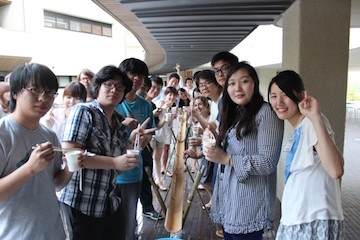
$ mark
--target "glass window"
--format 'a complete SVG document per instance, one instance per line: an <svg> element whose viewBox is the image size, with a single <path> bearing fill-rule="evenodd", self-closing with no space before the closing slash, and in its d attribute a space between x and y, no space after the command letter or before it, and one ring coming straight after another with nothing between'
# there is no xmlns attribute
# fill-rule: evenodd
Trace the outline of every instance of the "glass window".
<svg viewBox="0 0 360 240"><path fill-rule="evenodd" d="M81 26L80 22L74 21L70 21L70 30L77 31L81 31Z"/></svg>
<svg viewBox="0 0 360 240"><path fill-rule="evenodd" d="M111 27L103 27L102 30L103 30L103 34L104 36L108 36L111 37L112 35Z"/></svg>
<svg viewBox="0 0 360 240"><path fill-rule="evenodd" d="M61 18L56 18L56 24L57 28L68 29L69 29L69 21L65 19Z"/></svg>
<svg viewBox="0 0 360 240"><path fill-rule="evenodd" d="M71 78L72 77L66 76L58 76L59 87L65 87L69 82L70 84Z"/></svg>
<svg viewBox="0 0 360 240"><path fill-rule="evenodd" d="M82 32L91 33L91 24L83 23L81 23L81 30Z"/></svg>
<svg viewBox="0 0 360 240"><path fill-rule="evenodd" d="M51 12L47 11L44 11L44 26L54 28L65 29L73 31L89 33L97 35L108 36L112 37L112 26L109 24L93 21L85 19L69 16L58 13Z"/></svg>
<svg viewBox="0 0 360 240"><path fill-rule="evenodd" d="M48 27L55 28L56 18L54 17L49 16L45 16L44 19L44 26Z"/></svg>
<svg viewBox="0 0 360 240"><path fill-rule="evenodd" d="M92 33L98 35L102 35L101 26L97 25L92 25Z"/></svg>

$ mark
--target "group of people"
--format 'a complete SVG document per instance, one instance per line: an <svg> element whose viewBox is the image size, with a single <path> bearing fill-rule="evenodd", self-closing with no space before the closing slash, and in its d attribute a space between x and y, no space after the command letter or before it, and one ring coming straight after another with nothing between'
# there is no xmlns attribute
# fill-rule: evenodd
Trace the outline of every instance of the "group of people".
<svg viewBox="0 0 360 240"><path fill-rule="evenodd" d="M161 190L168 190L161 179L167 172L169 148L171 141L171 127L180 103L187 108L194 131L183 156L200 159L206 170L201 181L210 196L209 206L211 220L220 225L219 233L226 239L262 239L263 230L273 228L276 194L277 166L282 148L286 153L285 186L281 203L281 219L276 239L344 239L344 219L341 206L340 179L343 174L344 159L334 142L334 134L316 99L308 94L299 75L290 70L280 72L271 81L268 88L268 102L264 101L259 89L260 82L255 69L248 62L240 62L236 56L228 52L220 52L214 56L211 63L213 69L194 73L195 89L187 78L185 88L175 89L181 80L180 65L176 65L177 73L171 74L164 88L162 78L155 76L149 77L148 68L143 61L133 58L126 59L117 66L104 66L96 75L86 68L79 74L78 81L68 84L64 91L62 110L51 108L59 88L57 79L50 69L43 65L34 63L26 64L13 71L10 77L10 89L8 107L10 113L0 121L0 239L12 239L21 236L26 239L135 239L137 201L141 199L143 215L156 220L163 217L154 210L150 181L144 172L146 166L152 168L156 183ZM83 149L77 161L81 171L70 172L66 165L67 159L60 152L54 151L54 146L66 149ZM282 147L284 120L288 121L295 130L286 145ZM203 138L216 138L216 144L212 146L203 144ZM127 153L126 149L134 149L135 145L141 150L139 155ZM56 198L55 189L60 192Z"/></svg>

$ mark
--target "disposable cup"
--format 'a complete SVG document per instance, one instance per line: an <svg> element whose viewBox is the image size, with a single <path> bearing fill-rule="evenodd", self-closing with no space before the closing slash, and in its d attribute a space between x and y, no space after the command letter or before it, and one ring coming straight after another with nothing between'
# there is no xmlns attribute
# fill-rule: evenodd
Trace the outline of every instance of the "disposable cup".
<svg viewBox="0 0 360 240"><path fill-rule="evenodd" d="M78 151L74 151L66 152L65 154L67 161L68 169L70 172L74 172L80 170L80 167L78 165L78 158L81 152L80 150L76 150Z"/></svg>
<svg viewBox="0 0 360 240"><path fill-rule="evenodd" d="M165 116L165 120L166 122L170 121L171 113L166 113Z"/></svg>
<svg viewBox="0 0 360 240"><path fill-rule="evenodd" d="M203 138L203 146L214 147L216 144L216 140L211 138Z"/></svg>
<svg viewBox="0 0 360 240"><path fill-rule="evenodd" d="M139 155L140 150L139 152L139 150L127 149L127 154Z"/></svg>

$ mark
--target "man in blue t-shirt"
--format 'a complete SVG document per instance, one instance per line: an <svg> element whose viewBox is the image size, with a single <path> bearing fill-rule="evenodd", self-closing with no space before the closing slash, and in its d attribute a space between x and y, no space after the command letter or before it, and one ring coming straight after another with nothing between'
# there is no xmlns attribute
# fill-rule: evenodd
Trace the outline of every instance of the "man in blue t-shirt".
<svg viewBox="0 0 360 240"><path fill-rule="evenodd" d="M123 116L127 118L123 123L128 126L130 132L133 128L137 127L137 123L143 123L148 117L150 120L146 127L147 129L155 127L152 105L142 97L136 95L136 91L140 89L143 84L145 79L148 75L148 69L145 63L139 59L131 58L124 60L119 66L120 70L126 73L133 83L131 92L127 93L123 102L117 106L115 110L119 112ZM141 187L141 183L143 176L143 161L141 151L138 166L117 176L116 184L117 183L116 191L121 200L120 208L123 213L122 215L123 233L122 239L135 239L136 219L136 211L137 201L140 194ZM150 133L140 137L140 143L141 149L145 148L152 138L152 134Z"/></svg>

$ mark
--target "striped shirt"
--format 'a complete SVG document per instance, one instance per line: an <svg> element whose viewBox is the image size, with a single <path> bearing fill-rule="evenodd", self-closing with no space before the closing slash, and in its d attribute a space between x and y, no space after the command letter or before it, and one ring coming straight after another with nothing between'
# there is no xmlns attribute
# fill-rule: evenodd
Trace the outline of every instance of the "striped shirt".
<svg viewBox="0 0 360 240"><path fill-rule="evenodd" d="M217 177L214 188L211 210L211 217L213 221L221 224L226 232L232 234L245 234L261 230L265 228L272 228L275 207L276 191L276 171L281 149L283 134L283 121L279 120L268 103L264 103L256 115L255 120L256 125L254 131L237 141L235 128L230 129L226 136L228 145L226 151L232 157L233 163L233 167L226 164L223 173L220 167L218 168Z"/></svg>
<svg viewBox="0 0 360 240"><path fill-rule="evenodd" d="M90 102L76 105L72 108L67 120L63 136L63 141L71 141L80 143L88 151L98 155L109 156L119 156L125 149L127 135L125 126L121 123L124 118L115 111L112 117L114 127L111 129L107 119L97 100ZM82 174L83 180L82 193L79 189L80 177L80 171L74 173L69 183L63 190L59 200L64 203L80 211L86 215L94 217L104 217L106 211L110 213L114 213L119 208L120 200L115 193L117 171L112 169L83 169Z"/></svg>

